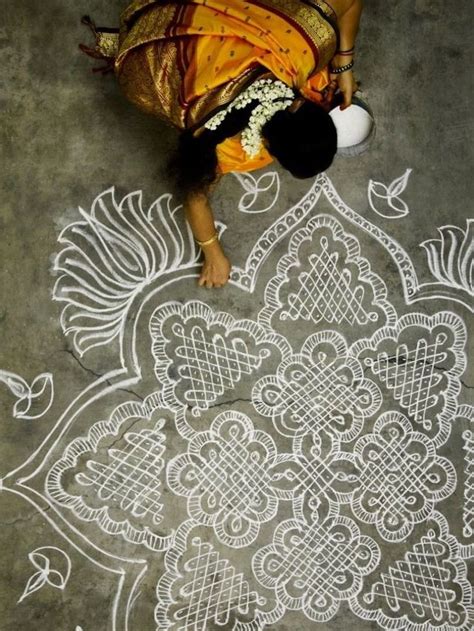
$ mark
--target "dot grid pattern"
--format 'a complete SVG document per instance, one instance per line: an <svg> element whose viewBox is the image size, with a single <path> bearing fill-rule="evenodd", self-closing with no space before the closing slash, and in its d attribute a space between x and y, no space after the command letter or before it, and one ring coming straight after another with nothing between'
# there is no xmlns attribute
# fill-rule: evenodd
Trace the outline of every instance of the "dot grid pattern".
<svg viewBox="0 0 474 631"><path fill-rule="evenodd" d="M180 376L189 383L186 394L186 400L189 405L202 407L208 400L214 400L226 390L232 389L235 383L239 381L243 375L249 375L261 362L261 357L257 355L252 355L243 340L239 338L233 339L229 345L221 334L207 335L203 328L197 325L192 326L188 334L184 328L176 325L174 329L176 336L177 346L175 351L176 355L182 362L179 372Z"/></svg>
<svg viewBox="0 0 474 631"><path fill-rule="evenodd" d="M105 502L117 502L122 510L129 511L136 517L144 517L149 513L156 525L161 521L161 512L163 507L160 501L160 473L164 464L163 456L164 448L163 434L159 431L144 430L140 433L126 433L124 438L126 445L124 449L109 449L107 453L110 460L107 464L92 460L87 461L87 473L80 473L75 477L80 484L93 487L99 499Z"/></svg>
<svg viewBox="0 0 474 631"><path fill-rule="evenodd" d="M462 375L465 368L466 331L462 319L452 312L398 314L387 298L387 288L362 255L358 239L333 218L321 214L295 231L263 294L265 305L254 320L238 319L199 300L160 303L149 320L155 387L135 410L114 410L107 422L96 420L87 436L74 439L51 468L45 485L49 497L63 512L71 511L91 534L114 535L130 556L138 553L157 563L154 623L156 631L206 631L213 628L253 631L276 628L288 613L304 627L315 623L333 628L343 602L358 618L390 631L469 631L474 622L466 561L472 549L468 536L472 509L471 434L460 435L455 423ZM458 477L445 449L452 435L465 447L463 526L442 516L457 489ZM123 421L141 413L141 424L128 432ZM295 324L284 336L277 313ZM156 425L153 416L166 414L168 419ZM121 521L112 510L121 509Z"/></svg>
<svg viewBox="0 0 474 631"><path fill-rule="evenodd" d="M419 339L411 349L406 343L398 345L394 355L389 356L385 351L378 353L375 360L367 359L367 363L371 369L386 385L393 393L394 398L401 404L416 421L424 422L428 416L430 408L435 407L438 401L437 392L442 376L436 373L437 366L442 364L446 358L445 346L447 339L446 334L439 333L431 343L425 339Z"/></svg>
<svg viewBox="0 0 474 631"><path fill-rule="evenodd" d="M364 303L364 288L362 284L354 284L351 272L348 268L342 265L339 254L330 251L327 238L322 237L320 241L320 253L308 256L309 270L300 273L297 278L297 290L288 294L288 304L286 309L282 311L280 318L296 321L303 319L318 323L322 321L329 323L366 324L373 314L366 311Z"/></svg>
<svg viewBox="0 0 474 631"><path fill-rule="evenodd" d="M392 616L396 621L402 610L407 611L408 623L405 628L413 629L422 624L429 629L469 628L472 618L471 596L460 596L460 587L467 588L468 582L459 575L460 564L452 550L457 546L447 531L447 522L443 516L435 513L430 520L426 532L404 555L402 559L396 561L388 567L388 571L382 572L372 586L362 599L367 606L379 606L377 618L383 628L388 628Z"/></svg>

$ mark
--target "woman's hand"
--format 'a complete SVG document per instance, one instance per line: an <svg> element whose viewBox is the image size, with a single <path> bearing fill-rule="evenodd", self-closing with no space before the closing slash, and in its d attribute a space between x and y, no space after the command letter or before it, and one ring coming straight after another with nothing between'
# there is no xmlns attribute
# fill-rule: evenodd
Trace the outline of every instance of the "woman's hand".
<svg viewBox="0 0 474 631"><path fill-rule="evenodd" d="M213 214L208 197L208 190L201 193L194 193L187 196L185 203L185 207L186 217L191 227L194 236L197 241L205 242L210 240L211 242L201 246L205 259L198 282L198 286L213 287L222 287L228 282L230 274L231 266L230 261L225 255L218 239L214 239L211 235L216 232Z"/></svg>
<svg viewBox="0 0 474 631"><path fill-rule="evenodd" d="M225 255L218 241L210 246L206 247L204 251L205 259L198 282L198 286L205 286L206 288L217 287L222 287L228 282L231 269L231 264L229 260Z"/></svg>
<svg viewBox="0 0 474 631"><path fill-rule="evenodd" d="M330 74L331 81L330 86L333 85L333 93L337 87L343 96L343 102L341 105L341 110L343 110L350 106L352 102L352 96L358 90L358 86L351 69L338 74Z"/></svg>
<svg viewBox="0 0 474 631"><path fill-rule="evenodd" d="M354 52L356 39L363 7L363 0L339 0L332 2L329 0L329 4L336 11L339 31L339 49L334 56L330 64L330 68L340 68L354 61ZM341 105L341 110L345 109L351 105L352 100L352 96L358 87L351 69L340 73L330 73L329 97L332 97L338 87L343 97L343 102Z"/></svg>

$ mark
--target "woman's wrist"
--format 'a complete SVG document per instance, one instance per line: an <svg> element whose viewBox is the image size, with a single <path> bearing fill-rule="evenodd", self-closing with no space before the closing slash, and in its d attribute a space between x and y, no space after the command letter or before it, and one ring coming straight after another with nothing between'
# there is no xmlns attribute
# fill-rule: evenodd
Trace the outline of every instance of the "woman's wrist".
<svg viewBox="0 0 474 631"><path fill-rule="evenodd" d="M339 35L339 47L337 52L349 51L355 47L363 5L361 0L346 0L346 6L338 19ZM352 57L348 56L349 60Z"/></svg>
<svg viewBox="0 0 474 631"><path fill-rule="evenodd" d="M208 245L202 246L201 249L203 253L206 258L212 257L212 258L223 254L223 250L219 240L217 239Z"/></svg>
<svg viewBox="0 0 474 631"><path fill-rule="evenodd" d="M202 248L210 245L217 241L219 237L218 232L215 230L213 235L209 238L204 240L200 240L195 237L195 239L198 245Z"/></svg>
<svg viewBox="0 0 474 631"><path fill-rule="evenodd" d="M336 53L331 61L331 67L336 68L342 67L350 63L354 63L354 53L350 54L352 55L346 54L342 55L338 53Z"/></svg>

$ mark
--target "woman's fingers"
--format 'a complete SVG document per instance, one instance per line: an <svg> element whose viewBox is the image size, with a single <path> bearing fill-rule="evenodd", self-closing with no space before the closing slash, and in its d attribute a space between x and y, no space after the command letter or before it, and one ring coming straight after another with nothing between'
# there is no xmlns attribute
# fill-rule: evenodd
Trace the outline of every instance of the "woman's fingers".
<svg viewBox="0 0 474 631"><path fill-rule="evenodd" d="M347 91L343 93L344 99L343 105L341 106L341 110L343 110L350 106L351 105L352 97L352 93L351 91Z"/></svg>
<svg viewBox="0 0 474 631"><path fill-rule="evenodd" d="M201 276L198 281L198 286L207 288L218 287L222 287L226 284L227 280L221 281L217 281L207 277L208 276Z"/></svg>
<svg viewBox="0 0 474 631"><path fill-rule="evenodd" d="M335 92L337 88L337 83L335 80L331 80L327 87L326 98L328 102L332 101Z"/></svg>
<svg viewBox="0 0 474 631"><path fill-rule="evenodd" d="M202 287L208 288L212 287L212 281L209 279L207 274L202 274L198 282L198 285Z"/></svg>
<svg viewBox="0 0 474 631"><path fill-rule="evenodd" d="M343 102L341 105L341 110L343 110L350 106L352 102L352 96L356 89L356 83L353 74L351 70L338 74L337 80L338 86L343 96Z"/></svg>
<svg viewBox="0 0 474 631"><path fill-rule="evenodd" d="M330 74L330 78L331 80L325 91L325 104L332 100L337 89L339 89L342 96L341 110L344 110L352 104L352 97L359 87L359 84L357 83L351 70L338 74Z"/></svg>
<svg viewBox="0 0 474 631"><path fill-rule="evenodd" d="M230 262L225 256L211 261L205 260L198 281L198 285L205 288L218 287L223 287L229 281L231 268Z"/></svg>

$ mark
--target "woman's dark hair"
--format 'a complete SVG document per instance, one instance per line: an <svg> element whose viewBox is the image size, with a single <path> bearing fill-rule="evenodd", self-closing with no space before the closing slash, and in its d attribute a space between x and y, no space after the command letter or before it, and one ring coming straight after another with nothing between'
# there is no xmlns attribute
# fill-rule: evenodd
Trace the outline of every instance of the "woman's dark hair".
<svg viewBox="0 0 474 631"><path fill-rule="evenodd" d="M292 112L287 109L279 111L265 124L262 130L262 135L267 141L267 149L279 162L286 169L296 178L310 178L330 167L337 150L337 132L332 119L322 107L308 100L304 100L302 104L296 111Z"/></svg>
<svg viewBox="0 0 474 631"><path fill-rule="evenodd" d="M252 102L243 109L234 109L228 113L221 124L214 130L204 129L196 138L191 130L185 130L180 135L177 151L168 164L168 173L175 181L178 190L185 193L192 192L200 192L208 186L215 180L218 162L215 147L226 139L235 135L244 129L247 125L252 111L256 104Z"/></svg>
<svg viewBox="0 0 474 631"><path fill-rule="evenodd" d="M263 126L262 135L267 141L268 150L279 162L297 178L309 178L323 171L329 167L336 153L337 139L335 127L331 118L324 109L306 99L296 112L284 110L278 112ZM205 189L215 180L217 167L216 146L227 138L235 135L246 127L255 104L254 101L241 110L233 109L215 130L204 129L197 138L193 136L192 130L187 130L181 133L177 151L168 164L168 174L175 179L177 188L181 193L200 192Z"/></svg>

